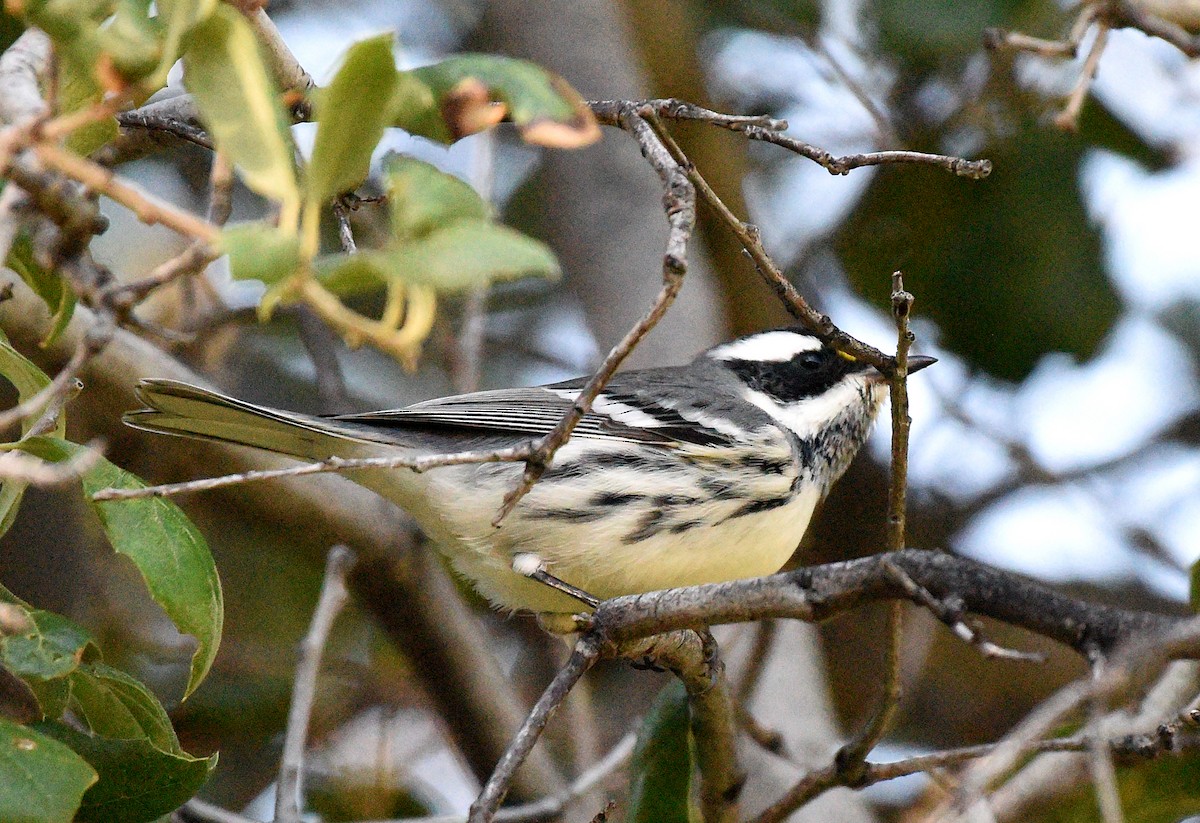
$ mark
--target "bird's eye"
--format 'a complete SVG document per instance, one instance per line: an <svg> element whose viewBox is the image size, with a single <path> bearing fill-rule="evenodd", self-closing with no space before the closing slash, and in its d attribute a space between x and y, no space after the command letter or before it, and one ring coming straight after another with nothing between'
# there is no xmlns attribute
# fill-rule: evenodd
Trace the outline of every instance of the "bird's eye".
<svg viewBox="0 0 1200 823"><path fill-rule="evenodd" d="M811 352L803 355L800 359L800 365L807 371L818 371L822 366L824 360L819 353Z"/></svg>

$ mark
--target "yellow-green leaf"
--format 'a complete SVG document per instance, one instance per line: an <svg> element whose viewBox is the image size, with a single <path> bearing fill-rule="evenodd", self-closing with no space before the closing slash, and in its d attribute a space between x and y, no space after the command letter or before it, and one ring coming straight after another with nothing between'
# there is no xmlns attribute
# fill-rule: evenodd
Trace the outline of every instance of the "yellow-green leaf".
<svg viewBox="0 0 1200 823"><path fill-rule="evenodd" d="M192 29L210 16L216 7L218 0L156 0L156 5L164 30L161 59L150 82L156 85L165 84L168 72L180 55L183 42Z"/></svg>
<svg viewBox="0 0 1200 823"><path fill-rule="evenodd" d="M320 94L317 116L318 129L306 180L308 208L317 207L334 196L357 187L366 178L372 153L382 136L389 119L388 107L397 84L397 74L392 53L392 34L387 34L364 40L352 46L329 87Z"/></svg>
<svg viewBox="0 0 1200 823"><path fill-rule="evenodd" d="M465 219L484 220L491 217L491 208L468 183L425 162L403 155L390 155L385 162L385 182L391 218L393 240L400 243L422 236L456 221Z"/></svg>
<svg viewBox="0 0 1200 823"><path fill-rule="evenodd" d="M300 265L300 245L298 237L264 223L252 223L232 227L222 232L221 244L224 251L229 255L231 274L236 279L256 279L268 284L277 283L294 273Z"/></svg>
<svg viewBox="0 0 1200 823"><path fill-rule="evenodd" d="M326 279L325 285L336 292L347 285L361 283L375 272L388 279L397 279L407 283L429 285L441 291L462 291L494 282L531 275L555 279L561 272L552 251L542 243L503 226L480 220L463 220L392 250L361 252L355 255L330 258L320 261L318 269Z"/></svg>
<svg viewBox="0 0 1200 823"><path fill-rule="evenodd" d="M293 144L279 93L265 66L255 37L247 22L232 8L222 4L205 20L193 28L184 57L185 84L196 100L201 116L219 148L228 155L239 169L246 184L256 193L292 206L299 201L299 193L293 161Z"/></svg>

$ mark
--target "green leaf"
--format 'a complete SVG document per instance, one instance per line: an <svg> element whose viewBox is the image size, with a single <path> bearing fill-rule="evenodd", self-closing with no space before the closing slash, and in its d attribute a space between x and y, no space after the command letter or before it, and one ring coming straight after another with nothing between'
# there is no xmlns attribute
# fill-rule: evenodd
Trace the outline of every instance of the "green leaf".
<svg viewBox="0 0 1200 823"><path fill-rule="evenodd" d="M17 389L19 402L24 402L49 385L51 381L40 369L9 344L2 331L0 331L0 374ZM65 414L59 413L53 430L60 435L65 432ZM22 430L26 432L36 419L36 414L22 424Z"/></svg>
<svg viewBox="0 0 1200 823"><path fill-rule="evenodd" d="M292 207L300 200L293 162L293 146L287 120L275 84L268 73L249 25L233 8L222 4L217 6L205 21L194 27L184 56L185 84L194 97L202 117L216 144L239 168L246 184L257 193Z"/></svg>
<svg viewBox="0 0 1200 823"><path fill-rule="evenodd" d="M389 281L386 267L382 261L383 253L361 251L354 254L339 254L326 256L316 261L317 274L322 286L340 297L358 297L376 292Z"/></svg>
<svg viewBox="0 0 1200 823"><path fill-rule="evenodd" d="M125 740L90 736L56 721L36 725L39 731L67 745L85 759L100 777L84 795L76 820L109 823L136 823L153 820L174 810L196 794L216 764L216 755L206 758L195 758L188 755L161 751L146 739Z"/></svg>
<svg viewBox="0 0 1200 823"><path fill-rule="evenodd" d="M492 216L490 207L469 184L459 178L441 171L431 164L403 155L390 155L385 161L385 181L391 217L393 238L400 242L424 235L455 221L465 219L485 220Z"/></svg>
<svg viewBox="0 0 1200 823"><path fill-rule="evenodd" d="M50 380L38 367L14 349L0 330L0 374L17 388L19 402L24 402L49 384ZM27 483L12 478L0 481L0 535L5 534L15 520ZM61 436L65 431L65 414L60 411L54 426L55 433ZM22 434L26 433L37 418L36 414L22 421Z"/></svg>
<svg viewBox="0 0 1200 823"><path fill-rule="evenodd" d="M361 41L350 48L341 67L328 88L320 94L317 115L318 129L306 178L308 208L315 208L335 196L358 186L367 176L372 153L382 136L389 119L388 105L398 83L392 48L393 36L388 34Z"/></svg>
<svg viewBox="0 0 1200 823"><path fill-rule="evenodd" d="M149 14L151 0L117 0L114 13L99 30L97 37L102 53L113 69L128 81L140 80L154 72L162 60L161 38L162 34L161 21Z"/></svg>
<svg viewBox="0 0 1200 823"><path fill-rule="evenodd" d="M630 799L626 819L632 823L691 823L692 815L690 798L692 770L688 698L682 682L674 681L662 690L651 707L639 731L637 743L630 764Z"/></svg>
<svg viewBox="0 0 1200 823"><path fill-rule="evenodd" d="M164 31L161 59L153 77L153 84L164 85L169 71L179 57L184 39L198 25L208 18L216 8L217 0L156 0L159 17L163 23Z"/></svg>
<svg viewBox="0 0 1200 823"><path fill-rule="evenodd" d="M392 250L382 251L364 251L351 255L331 255L317 260L316 269L324 287L341 296L353 296L367 293L393 278L408 283L430 285L442 291L460 291L497 281L528 275L557 278L560 270L552 251L545 245L509 228L480 220L463 220Z"/></svg>
<svg viewBox="0 0 1200 823"><path fill-rule="evenodd" d="M91 495L103 488L144 488L140 479L102 458L82 476L84 492L96 512L114 549L130 558L141 572L150 593L180 631L196 638L198 647L193 656L190 675L184 697L190 694L205 677L217 653L223 622L223 603L220 583L211 554L199 531L173 502L160 498L147 498L99 503L91 501ZM43 459L60 462L81 452L86 448L55 437L31 437L19 444L22 449Z"/></svg>
<svg viewBox="0 0 1200 823"><path fill-rule="evenodd" d="M51 330L47 334L41 345L48 346L57 340L70 322L76 303L75 294L62 275L42 268L34 259L32 247L27 236L21 235L14 241L7 263L38 296L42 299L53 314Z"/></svg>
<svg viewBox="0 0 1200 823"><path fill-rule="evenodd" d="M553 252L544 244L507 227L480 220L462 220L384 255L390 266L390 273L406 282L428 284L440 290L466 290L498 280L513 279L527 274L556 279L561 272Z"/></svg>
<svg viewBox="0 0 1200 823"><path fill-rule="evenodd" d="M550 147L571 148L587 145L599 139L600 131L593 115L583 99L565 80L537 65L524 60L490 55L467 54L417 69L410 74L432 90L441 118L414 117L411 108L393 111L393 123L414 133L446 142L486 129L503 118L517 124L525 141Z"/></svg>
<svg viewBox="0 0 1200 823"><path fill-rule="evenodd" d="M27 609L28 629L16 634L0 635L0 662L10 671L27 682L52 680L64 677L75 671L83 662L95 659L100 654L90 634L76 623L61 615L37 609Z"/></svg>
<svg viewBox="0 0 1200 823"><path fill-rule="evenodd" d="M231 227L222 232L222 247L229 256L231 273L235 279L256 279L268 284L276 283L290 276L299 268L301 260L299 238L294 234L289 234L265 223L252 223Z"/></svg>
<svg viewBox="0 0 1200 823"><path fill-rule="evenodd" d="M170 719L158 699L139 681L120 671L99 662L82 665L71 676L71 705L95 734L109 738L132 739L144 738L161 751L176 754L183 754Z"/></svg>
<svg viewBox="0 0 1200 823"><path fill-rule="evenodd" d="M84 793L97 779L96 771L66 745L29 728L18 725L0 715L0 820L16 823L71 823Z"/></svg>
<svg viewBox="0 0 1200 823"><path fill-rule="evenodd" d="M396 75L396 84L388 109L391 125L403 128L411 133L427 135L446 132L446 128L431 88L409 71L399 71Z"/></svg>

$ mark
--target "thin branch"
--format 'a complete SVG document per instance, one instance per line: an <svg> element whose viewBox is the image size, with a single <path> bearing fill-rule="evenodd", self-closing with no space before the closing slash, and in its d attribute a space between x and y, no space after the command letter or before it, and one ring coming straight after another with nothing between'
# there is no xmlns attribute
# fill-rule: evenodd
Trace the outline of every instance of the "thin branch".
<svg viewBox="0 0 1200 823"><path fill-rule="evenodd" d="M1104 705L1102 701L1095 699L1089 701L1090 727L1096 730L1088 747L1088 760L1090 768L1103 823L1123 823L1124 819L1111 750L1107 742L1099 736L1104 716ZM1092 678L1099 681L1104 668L1104 657L1099 656L1092 667Z"/></svg>
<svg viewBox="0 0 1200 823"><path fill-rule="evenodd" d="M1063 109L1055 118L1055 125L1061 129L1077 132L1079 118L1084 103L1098 71L1100 58L1106 46L1110 29L1106 22L1100 21L1097 25L1096 37L1086 58L1078 80Z"/></svg>
<svg viewBox="0 0 1200 823"><path fill-rule="evenodd" d="M83 473L97 464L101 457L101 453L94 449L87 449L62 462L52 463L17 450L0 451L0 480L5 482L14 481L45 488L55 487L77 482Z"/></svg>
<svg viewBox="0 0 1200 823"><path fill-rule="evenodd" d="M122 204L134 212L140 221L148 225L161 224L181 234L215 244L219 238L218 229L209 222L152 195L120 179L110 170L56 145L38 142L32 149L40 161L47 166Z"/></svg>
<svg viewBox="0 0 1200 823"><path fill-rule="evenodd" d="M909 323L914 297L904 289L902 273L896 271L892 276L891 308L897 331L897 345L895 359L895 369L889 380L892 430L891 461L887 522L887 542L889 550L896 551L906 548L906 514L909 435L912 421L909 413L907 385L909 351L915 338L909 327Z"/></svg>
<svg viewBox="0 0 1200 823"><path fill-rule="evenodd" d="M893 358L838 329L829 317L814 310L775 264L764 248L757 228L744 222L729 209L698 171L689 161L658 119L651 117L650 122L677 162L686 169L688 177L700 195L714 210L741 242L746 252L754 262L758 272L774 291L787 310L811 332L837 349L877 367L887 375L894 369Z"/></svg>
<svg viewBox="0 0 1200 823"><path fill-rule="evenodd" d="M774 144L814 161L834 175L845 175L854 169L872 166L905 164L926 165L945 170L957 176L979 181L989 176L992 170L991 161L986 159L973 160L952 156L905 150L892 150L836 156L825 150L784 134L765 129L751 127L743 130L748 138Z"/></svg>
<svg viewBox="0 0 1200 823"><path fill-rule="evenodd" d="M584 617L584 624L598 629L613 642L684 628L692 628L776 617L819 622L869 603L900 599L920 602L896 579L895 567L939 599L958 598L964 611L995 619L1050 638L1082 653L1092 647L1107 653L1121 643L1142 634L1167 631L1181 624L1181 618L1086 602L969 559L939 552L910 549L811 567L764 577L618 597L603 601L593 614Z"/></svg>
<svg viewBox="0 0 1200 823"><path fill-rule="evenodd" d="M892 276L891 309L897 332L897 343L894 372L889 376L892 426L891 463L887 524L887 543L891 552L906 548L906 505L909 432L911 425L907 396L908 353L914 338L908 325L914 297L905 290L901 273L897 271ZM871 717L854 738L841 747L835 759L838 774L851 783L857 781L865 769L866 758L888 731L898 711L902 688L903 605L895 601L888 609L888 629L885 639L884 669L881 700ZM811 789L802 780L783 800L803 799ZM779 802L771 806L778 813L787 809L787 803Z"/></svg>
<svg viewBox="0 0 1200 823"><path fill-rule="evenodd" d="M316 695L316 684L322 658L333 623L348 599L346 576L354 561L354 554L344 546L334 546L330 551L326 563L324 580L308 633L301 644L284 742L276 794L275 823L300 823L300 795L302 766L309 722Z"/></svg>
<svg viewBox="0 0 1200 823"><path fill-rule="evenodd" d="M183 93L174 97L150 103L130 111L118 113L116 117L119 124L125 130L139 130L166 133L211 151L215 148L213 140L200 121L198 111L191 96Z"/></svg>
<svg viewBox="0 0 1200 823"><path fill-rule="evenodd" d="M619 112L618 123L638 141L643 154L659 176L664 188L663 202L669 228L662 268L663 286L651 307L641 319L610 351L603 362L576 397L571 408L548 435L535 442L520 482L506 496L492 523L498 526L543 474L554 454L567 440L577 424L590 409L592 403L622 362L640 341L659 321L673 302L681 287L688 265L687 247L695 225L695 191L684 170L658 138L654 130L630 105Z"/></svg>
<svg viewBox="0 0 1200 823"><path fill-rule="evenodd" d="M945 625L961 640L975 647L984 657L1041 663L1045 661L1045 656L1039 653L1018 651L1002 647L987 640L977 626L970 625L964 619L964 606L962 600L953 595L941 600L914 581L901 568L889 561L884 561L884 566L898 581L913 602L920 604Z"/></svg>
<svg viewBox="0 0 1200 823"><path fill-rule="evenodd" d="M472 806L468 818L469 823L488 823L492 821L509 788L515 772L536 743L555 709L562 703L573 686L599 659L601 647L596 635L584 635L577 642L568 661L559 671L538 700Z"/></svg>
<svg viewBox="0 0 1200 823"><path fill-rule="evenodd" d="M788 127L788 122L764 116L740 116L718 113L675 99L636 101L636 113L647 119L659 118L699 121L741 133L750 139L772 143L814 161L836 175L844 175L859 167L890 164L916 164L934 166L971 179L982 179L992 172L989 160L970 160L952 156L900 150L884 151L838 157L825 150L784 134ZM588 101L599 122L609 125L616 125L622 101Z"/></svg>
<svg viewBox="0 0 1200 823"><path fill-rule="evenodd" d="M647 119L654 116L675 120L696 120L715 126L741 132L752 126L777 131L786 131L788 127L787 121L763 115L733 115L716 112L677 98L668 98L638 101L606 100L588 101L588 105L601 123L618 126L622 112L632 105L636 114Z"/></svg>
<svg viewBox="0 0 1200 823"><path fill-rule="evenodd" d="M1079 680L1059 690L1023 719L988 756L972 764L951 802L954 810L968 810L983 802L984 793L991 783L1012 769L1030 742L1052 734L1053 730L1089 701L1111 701L1125 694L1150 677L1169 660L1200 657L1200 618L1180 618L1161 630L1133 635L1119 648L1111 652L1097 644L1088 645L1108 655L1108 664L1095 676ZM943 819L953 811L950 805L945 805L938 819Z"/></svg>
<svg viewBox="0 0 1200 823"><path fill-rule="evenodd" d="M45 387L14 407L0 413L0 432L18 422L40 414L47 408L76 388L78 374L91 358L100 352L111 338L113 331L112 324L101 321L80 339L70 359Z"/></svg>
<svg viewBox="0 0 1200 823"><path fill-rule="evenodd" d="M302 66L284 41L278 29L263 8L259 7L246 15L262 46L275 80L283 91L292 91L307 92L315 86L314 80Z"/></svg>
<svg viewBox="0 0 1200 823"><path fill-rule="evenodd" d="M530 458L533 450L529 443L507 449L467 451L414 457L404 456L353 459L332 457L325 460L278 469L254 470L228 475L134 489L102 489L93 494L92 499L98 501L123 500L153 497L167 497L185 493L204 491L251 482L334 472L339 473L364 469L409 469L418 473L439 467L468 464L500 462L519 462Z"/></svg>

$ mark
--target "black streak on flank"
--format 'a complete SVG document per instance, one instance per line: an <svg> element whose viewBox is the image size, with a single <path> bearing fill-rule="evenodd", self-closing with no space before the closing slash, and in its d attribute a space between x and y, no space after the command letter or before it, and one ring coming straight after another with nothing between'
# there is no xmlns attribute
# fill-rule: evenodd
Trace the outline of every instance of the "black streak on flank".
<svg viewBox="0 0 1200 823"><path fill-rule="evenodd" d="M637 529L624 537L621 541L626 544L632 544L644 540L657 534L666 528L664 522L664 513L658 509L647 512L643 517Z"/></svg>
<svg viewBox="0 0 1200 823"><path fill-rule="evenodd" d="M617 507L644 500L646 495L632 493L602 492L595 495L588 501L588 505L592 507Z"/></svg>
<svg viewBox="0 0 1200 823"><path fill-rule="evenodd" d="M748 515L772 510L788 504L792 498L788 496L750 501L744 504L727 517L726 520Z"/></svg>
<svg viewBox="0 0 1200 823"><path fill-rule="evenodd" d="M611 513L604 510L564 509L554 509L542 508L530 511L527 516L531 518L574 523L584 523L593 522L604 518Z"/></svg>

